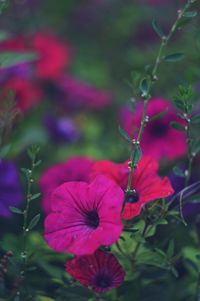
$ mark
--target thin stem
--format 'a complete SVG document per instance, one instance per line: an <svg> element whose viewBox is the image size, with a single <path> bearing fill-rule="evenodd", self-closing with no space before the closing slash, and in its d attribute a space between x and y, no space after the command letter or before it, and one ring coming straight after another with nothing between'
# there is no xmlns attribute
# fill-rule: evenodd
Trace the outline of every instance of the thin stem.
<svg viewBox="0 0 200 301"><path fill-rule="evenodd" d="M167 36L162 37L162 41L158 51L152 71L152 77L150 78L149 85L149 89L147 95L145 96L142 117L138 134L137 138L134 144L134 148L136 145L140 145L141 142L144 129L148 121L148 118L146 118L147 108L149 102L151 98L151 93L150 93L154 84L158 77L157 76L158 69L160 64L161 64L162 60L163 53L170 40L175 32L177 28L178 23L182 18L187 10L188 10L190 6L194 1L195 0L188 0L188 1L182 10L178 11L178 15ZM130 162L129 169L130 167L128 182L126 190L126 193L129 193L131 190L131 185L133 177L133 172L136 166L133 163L134 157Z"/></svg>
<svg viewBox="0 0 200 301"><path fill-rule="evenodd" d="M134 269L135 259L136 257L140 247L142 243L140 242L142 241L138 241L133 252L132 253L132 257L133 267ZM141 237L142 236L144 239L147 229L148 229L148 225L146 221L145 220L145 224L143 229Z"/></svg>
<svg viewBox="0 0 200 301"><path fill-rule="evenodd" d="M22 249L21 254L22 264L20 274L18 278L16 280L16 285L13 292L11 294L7 300L8 301L12 300L16 295L20 296L21 292L20 288L24 280L26 274L27 268L27 261L28 257L27 248L27 239L29 231L29 224L28 217L29 213L30 203L32 199L32 186L34 182L33 175L33 174L35 167L39 164L39 160L38 162L36 162L36 158L38 151L39 153L39 148L36 146L31 146L33 147L28 150L29 157L31 158L31 168L29 169L22 169L25 173L27 180L27 181L26 204L23 213L23 223L22 232L23 230L22 237Z"/></svg>
<svg viewBox="0 0 200 301"><path fill-rule="evenodd" d="M22 251L21 256L22 254L23 262L23 268L21 272L21 276L24 277L26 271L27 255L26 245L27 237L29 231L28 226L28 216L30 204L31 199L32 195L31 193L32 189L32 185L34 181L32 177L35 165L35 160L33 157L32 161L31 168L28 172L29 172L28 178L27 189L26 202L26 206L23 213L24 220L23 223L23 236Z"/></svg>
<svg viewBox="0 0 200 301"><path fill-rule="evenodd" d="M191 122L190 118L186 116L185 118L187 123L186 132L187 137L188 153L188 167L186 171L185 172L185 187L187 187L189 183L190 177L191 179L192 167L194 157L192 153L191 144Z"/></svg>

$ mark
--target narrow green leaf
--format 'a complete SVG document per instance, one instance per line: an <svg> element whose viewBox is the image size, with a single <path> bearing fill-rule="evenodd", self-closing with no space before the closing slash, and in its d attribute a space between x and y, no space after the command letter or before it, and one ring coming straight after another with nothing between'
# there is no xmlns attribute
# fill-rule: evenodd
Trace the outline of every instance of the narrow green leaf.
<svg viewBox="0 0 200 301"><path fill-rule="evenodd" d="M144 97L148 95L149 89L149 84L147 79L145 78L141 80L140 85L140 90L142 93L142 97Z"/></svg>
<svg viewBox="0 0 200 301"><path fill-rule="evenodd" d="M29 224L28 229L30 230L34 228L38 223L40 219L40 214L38 214L34 217L33 218Z"/></svg>
<svg viewBox="0 0 200 301"><path fill-rule="evenodd" d="M38 194L34 194L30 199L30 201L34 200L40 197L41 195L41 193L36 193Z"/></svg>
<svg viewBox="0 0 200 301"><path fill-rule="evenodd" d="M37 55L34 53L26 53L8 52L1 52L0 57L0 63L1 67L6 68L4 67L9 67L15 65L25 62L33 61L37 59Z"/></svg>
<svg viewBox="0 0 200 301"><path fill-rule="evenodd" d="M152 20L152 26L154 30L161 39L164 37L164 34L159 24L158 23L155 18Z"/></svg>
<svg viewBox="0 0 200 301"><path fill-rule="evenodd" d="M175 248L174 244L174 240L172 240L174 239L170 240L168 247L167 252L168 257L171 258L174 254L174 246Z"/></svg>
<svg viewBox="0 0 200 301"><path fill-rule="evenodd" d="M200 115L195 115L197 116L193 116L191 119L191 122L194 124L199 124L200 122Z"/></svg>
<svg viewBox="0 0 200 301"><path fill-rule="evenodd" d="M194 155L194 156L198 154L200 151L200 140L195 140L197 141L194 141L191 147L192 148L192 152Z"/></svg>
<svg viewBox="0 0 200 301"><path fill-rule="evenodd" d="M184 171L182 170L177 166L176 165L173 169L174 174L180 177L185 177Z"/></svg>
<svg viewBox="0 0 200 301"><path fill-rule="evenodd" d="M176 270L174 266L172 266L171 269L172 274L177 278L179 277L178 271Z"/></svg>
<svg viewBox="0 0 200 301"><path fill-rule="evenodd" d="M173 128L179 131L184 131L185 133L185 127L181 124L174 121L173 120L170 124Z"/></svg>
<svg viewBox="0 0 200 301"><path fill-rule="evenodd" d="M176 62L182 60L184 58L184 54L182 53L173 53L175 54L171 54L164 57L163 59L168 62Z"/></svg>
<svg viewBox="0 0 200 301"><path fill-rule="evenodd" d="M43 160L38 160L35 164L34 163L35 167L40 165L42 161Z"/></svg>
<svg viewBox="0 0 200 301"><path fill-rule="evenodd" d="M23 211L21 209L14 207L10 206L9 208L11 212L15 213L16 214L23 214Z"/></svg>
<svg viewBox="0 0 200 301"><path fill-rule="evenodd" d="M132 143L132 139L131 138L125 130L120 127L120 124L118 128L121 135L124 139L131 143Z"/></svg>
<svg viewBox="0 0 200 301"><path fill-rule="evenodd" d="M166 108L166 109L159 113L155 115L149 119L150 123L152 121L154 121L164 116L164 114L165 116L168 111L168 108Z"/></svg>
<svg viewBox="0 0 200 301"><path fill-rule="evenodd" d="M133 165L135 165L140 161L142 154L142 153L141 149L139 145L136 145L132 151L131 154L130 158L132 162Z"/></svg>
<svg viewBox="0 0 200 301"><path fill-rule="evenodd" d="M184 17L188 18L192 18L197 16L197 11L187 11L189 12L185 12L183 16Z"/></svg>

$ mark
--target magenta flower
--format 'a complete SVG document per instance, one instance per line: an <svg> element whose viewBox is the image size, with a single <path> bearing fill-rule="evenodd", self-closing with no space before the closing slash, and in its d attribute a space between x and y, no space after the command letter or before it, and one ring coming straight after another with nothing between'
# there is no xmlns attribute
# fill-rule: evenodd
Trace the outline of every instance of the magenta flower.
<svg viewBox="0 0 200 301"><path fill-rule="evenodd" d="M53 190L62 184L66 182L73 181L80 181L89 182L89 172L91 167L93 163L92 159L85 157L78 157L73 157L68 160L54 165L50 167L46 170L44 172L41 176L39 181L42 194L43 198L42 199L42 208L47 215L51 210L51 199L50 197Z"/></svg>
<svg viewBox="0 0 200 301"><path fill-rule="evenodd" d="M45 238L49 246L58 252L68 252L77 255L82 255L91 254L102 245L109 246L118 240L123 227L120 216L121 211L124 198L123 190L113 181L103 176L99 176L90 184L83 182L71 182L65 183L55 189L51 196L52 202L51 206L52 212L45 218Z"/></svg>
<svg viewBox="0 0 200 301"><path fill-rule="evenodd" d="M95 292L100 293L104 292L113 288L120 286L124 280L125 272L123 268L119 263L115 256L109 253L104 252L98 249L93 255L80 256L66 262L66 271L75 279L83 285L87 287L91 287Z"/></svg>
<svg viewBox="0 0 200 301"><path fill-rule="evenodd" d="M175 159L184 155L185 155L187 148L185 136L183 132L178 131L170 126L170 122L174 121L178 122L182 122L177 116L174 109L173 105L168 101L162 98L153 98L149 103L147 110L147 114L150 118L167 109L168 111L163 117L156 120L148 123L143 134L142 141L141 145L143 153L152 157L157 160L164 159ZM139 104L134 113L130 112L127 108L123 110L121 116L122 127L128 132L131 137L135 137L139 129L142 115L143 108L143 104Z"/></svg>

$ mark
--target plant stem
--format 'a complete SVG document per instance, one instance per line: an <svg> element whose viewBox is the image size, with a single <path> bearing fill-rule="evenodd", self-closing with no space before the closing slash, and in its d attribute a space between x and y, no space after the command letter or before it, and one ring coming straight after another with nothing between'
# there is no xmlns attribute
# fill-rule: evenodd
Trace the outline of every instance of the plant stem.
<svg viewBox="0 0 200 301"><path fill-rule="evenodd" d="M135 264L135 259L139 250L139 249L141 245L141 241L138 241L133 252L132 251L132 255L133 269ZM145 220L145 224L143 229L142 234L141 236L144 237L148 228L148 225L146 221Z"/></svg>
<svg viewBox="0 0 200 301"><path fill-rule="evenodd" d="M29 231L29 226L28 217L29 213L30 203L32 199L32 186L34 182L33 175L33 174L35 167L39 164L39 160L38 162L36 162L36 158L38 151L39 153L39 148L36 146L32 146L28 151L29 156L31 160L31 168L29 169L22 169L24 172L26 176L27 182L26 203L25 208L23 212L23 223L22 232L23 230L22 239L22 249L21 254L22 264L20 274L18 278L16 280L16 285L13 292L11 294L7 300L9 301L13 299L16 296L20 296L20 288L23 281L25 277L27 269L27 261L28 257L27 246L27 239Z"/></svg>
<svg viewBox="0 0 200 301"><path fill-rule="evenodd" d="M188 167L185 173L185 187L187 187L188 186L192 171L192 166L194 157L192 153L191 144L191 121L189 117L187 115L185 118L187 123L187 127L185 128L187 128L186 133L187 137L188 153Z"/></svg>
<svg viewBox="0 0 200 301"><path fill-rule="evenodd" d="M136 145L140 145L142 138L143 133L145 126L148 121L148 119L146 115L147 111L147 107L149 102L151 98L151 93L150 93L155 82L158 78L157 76L159 65L161 64L162 60L163 53L165 49L176 30L179 22L181 20L185 13L189 8L194 1L195 0L188 0L186 4L182 10L178 11L178 15L167 36L162 37L162 41L157 54L154 65L153 65L151 77L149 80L149 87L148 92L145 96L142 117L138 134L136 141L133 143L135 148ZM135 165L133 164L133 160L130 160L130 162L129 169L130 167L128 182L126 190L126 193L130 193L131 189L131 185L133 177L133 172L135 168Z"/></svg>

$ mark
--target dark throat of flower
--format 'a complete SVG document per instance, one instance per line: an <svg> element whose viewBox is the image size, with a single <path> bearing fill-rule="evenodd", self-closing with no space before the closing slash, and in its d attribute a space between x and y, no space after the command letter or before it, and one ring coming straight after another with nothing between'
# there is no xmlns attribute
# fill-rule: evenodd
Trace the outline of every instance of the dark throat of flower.
<svg viewBox="0 0 200 301"><path fill-rule="evenodd" d="M152 122L152 124L150 124L149 129L150 132L153 137L158 138L165 136L168 129L169 128L167 124L163 122L159 121L155 121L157 122Z"/></svg>
<svg viewBox="0 0 200 301"><path fill-rule="evenodd" d="M133 203L133 204L138 202L139 200L139 195L135 189L132 189L128 195L127 194L125 202L128 203Z"/></svg>
<svg viewBox="0 0 200 301"><path fill-rule="evenodd" d="M111 286L112 282L112 280L110 276L103 273L101 273L97 274L97 275L94 282L95 282L95 286L97 286L99 288L107 288Z"/></svg>
<svg viewBox="0 0 200 301"><path fill-rule="evenodd" d="M99 216L97 211L95 210L91 210L93 211L88 211L85 215L85 221L86 225L90 227L91 228L96 229L99 225Z"/></svg>

